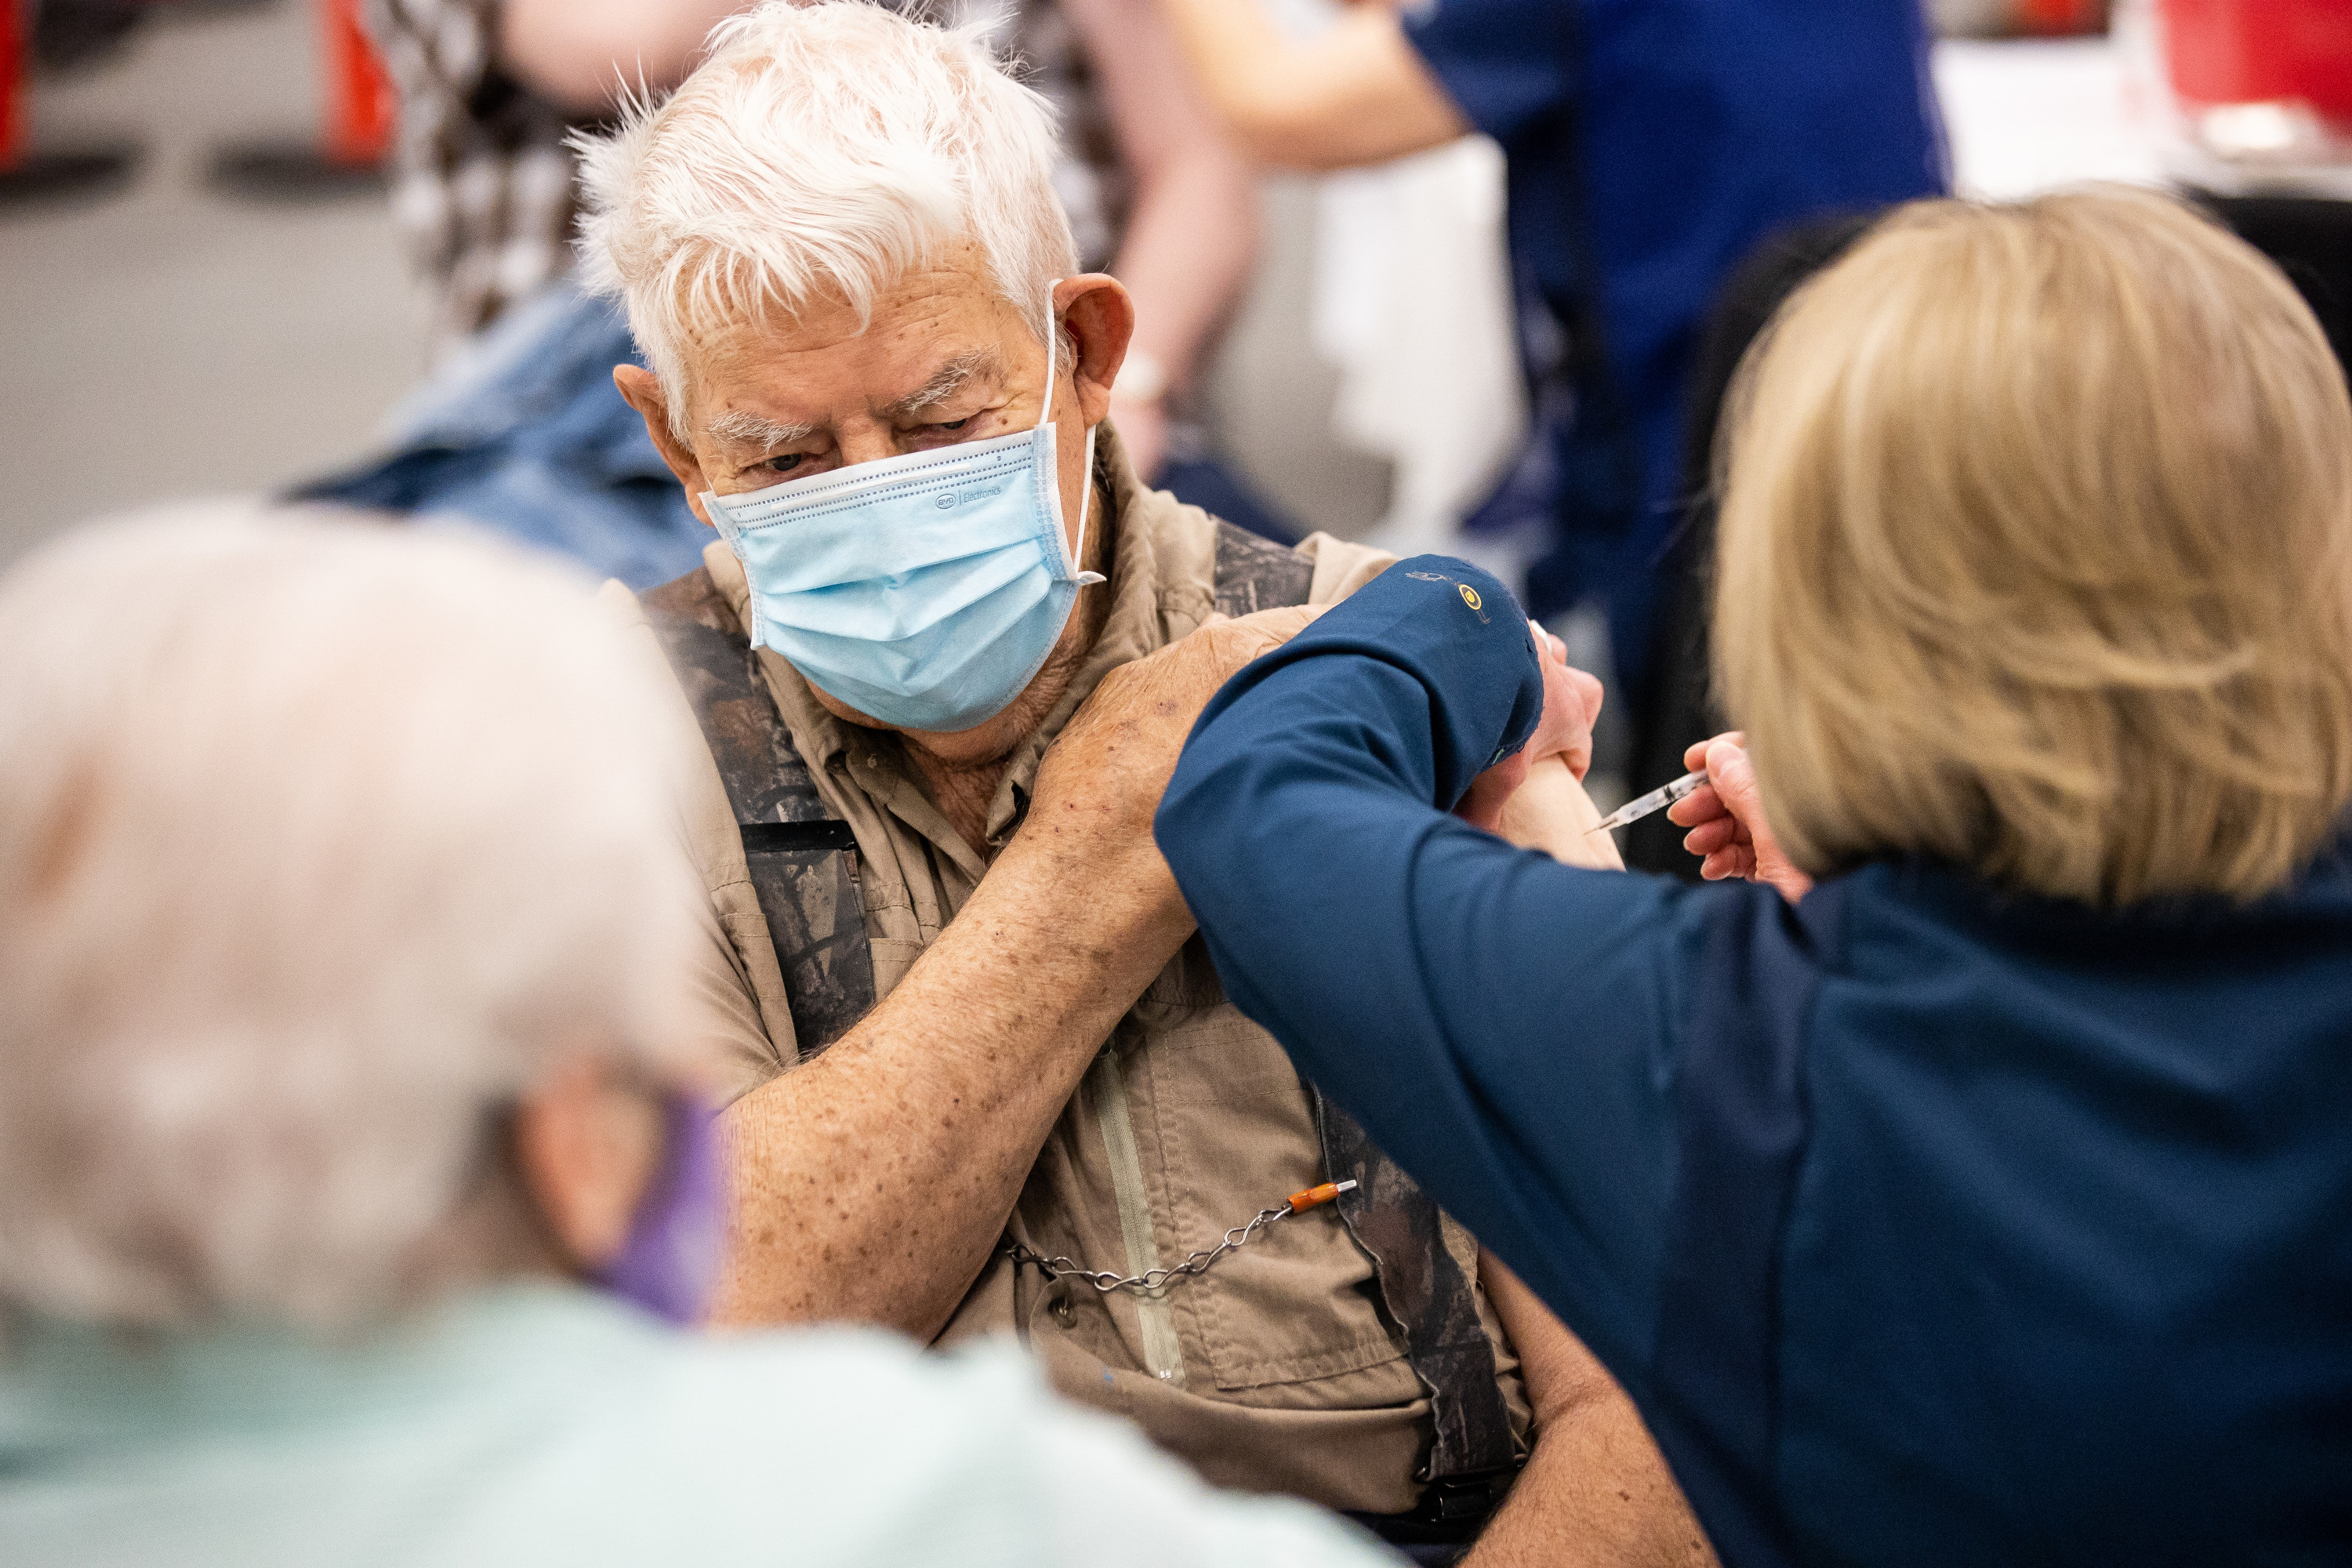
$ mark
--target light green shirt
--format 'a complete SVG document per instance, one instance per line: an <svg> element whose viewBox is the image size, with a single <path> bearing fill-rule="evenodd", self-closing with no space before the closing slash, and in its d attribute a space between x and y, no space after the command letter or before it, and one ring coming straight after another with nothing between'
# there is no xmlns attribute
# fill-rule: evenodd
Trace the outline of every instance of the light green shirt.
<svg viewBox="0 0 2352 1568"><path fill-rule="evenodd" d="M0 1365L0 1563L14 1568L62 1564L794 1564L1270 1563L1360 1568L1389 1561L1348 1525L1299 1503L1211 1492L1120 1424L1058 1404L1015 1351L993 1345L940 1359L878 1333L833 1329L709 1338L675 1332L590 1291L536 1285L482 1291L403 1329L336 1346L261 1329L142 1339L21 1318L9 1323Z"/></svg>

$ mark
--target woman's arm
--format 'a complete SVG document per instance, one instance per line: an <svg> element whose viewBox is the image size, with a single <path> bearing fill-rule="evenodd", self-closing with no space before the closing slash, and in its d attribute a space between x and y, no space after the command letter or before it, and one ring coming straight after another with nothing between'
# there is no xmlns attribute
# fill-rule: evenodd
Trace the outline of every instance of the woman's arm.
<svg viewBox="0 0 2352 1568"><path fill-rule="evenodd" d="M1255 168L1225 134L1189 73L1173 35L1151 0L1062 0L1102 81L1104 98L1135 187L1124 240L1111 268L1137 300L1137 329L1128 349L1130 367L1150 361L1165 372L1165 386L1138 390L1131 375L1114 393L1113 416L1139 476L1150 481L1165 456L1165 397L1189 390L1202 357L1214 343L1255 267L1259 239L1259 209Z"/></svg>
<svg viewBox="0 0 2352 1568"><path fill-rule="evenodd" d="M1696 926L1690 891L1664 880L1573 868L1513 847L1445 814L1481 775L1536 730L1546 688L1525 624L1502 585L1458 562L1426 556L1397 564L1285 649L1250 667L1221 693L1194 729L1158 816L1158 838L1231 995L1446 1207L1514 1266L1608 1365L1639 1367L1647 1352L1671 1183L1673 1058L1682 1011L1680 948Z"/></svg>
<svg viewBox="0 0 2352 1568"><path fill-rule="evenodd" d="M1160 0L1214 108L1244 148L1262 163L1306 170L1330 170L1381 162L1448 142L1469 131L1468 121L1408 41L1394 12L1382 5L1360 5L1312 41L1293 41L1273 26L1256 0Z"/></svg>
<svg viewBox="0 0 2352 1568"><path fill-rule="evenodd" d="M611 110L624 86L633 89L641 81L658 94L683 80L713 26L743 6L746 0L507 0L499 9L497 47L501 63L535 93L565 110L588 115Z"/></svg>

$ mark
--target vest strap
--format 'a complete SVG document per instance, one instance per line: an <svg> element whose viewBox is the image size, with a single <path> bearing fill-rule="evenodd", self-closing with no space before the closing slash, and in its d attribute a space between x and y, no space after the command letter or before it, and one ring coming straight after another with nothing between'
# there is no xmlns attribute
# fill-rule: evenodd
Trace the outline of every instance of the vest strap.
<svg viewBox="0 0 2352 1568"><path fill-rule="evenodd" d="M704 568L684 577L644 593L640 600L693 710L719 772L742 837L749 874L781 966L799 1058L804 1060L830 1046L870 1011L877 1000L872 959L858 880L855 830L829 812L760 674L757 655Z"/></svg>

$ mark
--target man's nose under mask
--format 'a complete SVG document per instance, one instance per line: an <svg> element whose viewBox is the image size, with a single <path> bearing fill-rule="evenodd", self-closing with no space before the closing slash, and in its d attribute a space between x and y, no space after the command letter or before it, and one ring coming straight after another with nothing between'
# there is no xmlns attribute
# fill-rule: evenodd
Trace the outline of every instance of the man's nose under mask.
<svg viewBox="0 0 2352 1568"><path fill-rule="evenodd" d="M1046 406L1032 431L853 466L740 496L703 495L704 507L745 569L753 613L752 640L785 657L813 685L851 708L897 728L933 731L967 731L1003 711L1034 678L1062 635L1081 586L1105 579L1081 570L1095 434L1088 429L1076 550L1065 542L1053 402L1058 328L1049 331Z"/></svg>

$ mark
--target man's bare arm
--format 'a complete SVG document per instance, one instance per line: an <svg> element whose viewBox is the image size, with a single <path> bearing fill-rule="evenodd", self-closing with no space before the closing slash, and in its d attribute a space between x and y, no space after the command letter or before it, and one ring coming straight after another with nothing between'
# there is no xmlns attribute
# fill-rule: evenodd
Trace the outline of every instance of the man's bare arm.
<svg viewBox="0 0 2352 1568"><path fill-rule="evenodd" d="M1632 1401L1595 1358L1507 1268L1482 1250L1480 1278L1518 1352L1535 1416L1536 1447L1517 1485L1468 1557L1464 1568L1714 1568L1717 1558Z"/></svg>
<svg viewBox="0 0 2352 1568"><path fill-rule="evenodd" d="M1111 268L1136 301L1136 331L1129 345L1130 362L1146 355L1166 372L1167 385L1138 397L1136 377L1114 391L1113 416L1140 478L1151 482L1168 454L1167 394L1183 395L1248 281L1259 249L1259 202L1255 170L1227 137L1190 72L1156 0L1062 0L1062 10L1078 32L1098 77L1120 151L1134 184L1126 232Z"/></svg>
<svg viewBox="0 0 2352 1568"><path fill-rule="evenodd" d="M1257 0L1158 0L1175 28L1212 104L1243 148L1261 162L1297 169L1329 170L1381 162L1448 142L1469 131L1468 121L1408 41L1394 13L1384 5L1360 5L1313 40L1292 41L1272 24Z"/></svg>
<svg viewBox="0 0 2352 1568"><path fill-rule="evenodd" d="M644 85L658 96L685 78L713 26L742 6L743 0L506 0L498 12L497 50L501 63L537 93L566 110L585 113L609 111L625 89Z"/></svg>
<svg viewBox="0 0 2352 1568"><path fill-rule="evenodd" d="M1582 1564L1695 1568L1715 1562L1711 1551L1633 1405L1597 1360L1497 1259L1481 1251L1481 1279L1518 1353L1535 1414L1535 1447L1525 1472L1468 1558L1464 1568L1519 1568L1523 1565ZM1622 870L1622 859L1610 836L1588 831L1601 818L1566 757L1554 755L1535 763L1502 809L1496 829L1511 843L1545 851L1566 864Z"/></svg>
<svg viewBox="0 0 2352 1568"><path fill-rule="evenodd" d="M1213 626L1111 675L1046 756L1025 823L948 929L869 1016L819 1057L743 1097L728 1116L737 1204L735 1244L714 1320L727 1325L850 1319L930 1338L943 1326L995 1245L1036 1153L1103 1040L1194 928L1150 834L1150 819L1185 733L1209 698L1235 668L1294 633L1318 611L1276 610Z"/></svg>
<svg viewBox="0 0 2352 1568"><path fill-rule="evenodd" d="M1541 850L1561 863L1603 869L1622 870L1622 859L1610 834L1591 832L1602 816L1565 759L1555 756L1531 764L1523 782L1503 807L1498 826L1499 835L1515 845Z"/></svg>

